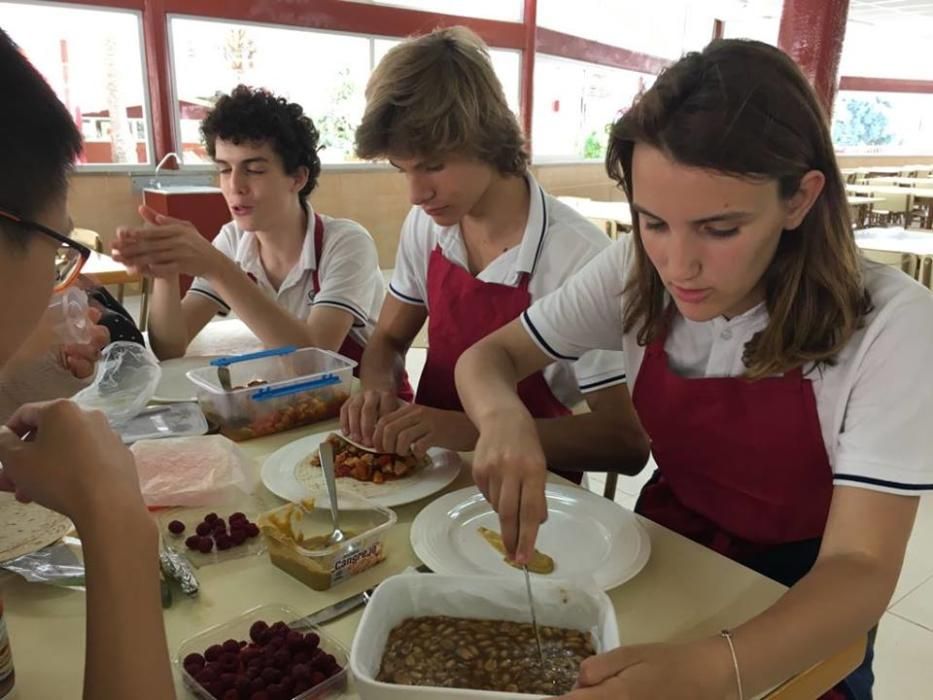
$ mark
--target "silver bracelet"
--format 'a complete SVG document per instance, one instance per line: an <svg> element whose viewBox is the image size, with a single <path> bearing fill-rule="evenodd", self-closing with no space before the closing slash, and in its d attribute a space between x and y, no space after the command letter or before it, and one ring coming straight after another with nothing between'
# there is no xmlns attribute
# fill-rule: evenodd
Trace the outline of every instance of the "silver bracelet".
<svg viewBox="0 0 933 700"><path fill-rule="evenodd" d="M744 700L743 686L742 685L740 670L735 649L731 630L725 629L720 632L721 636L727 641L731 654L734 667L737 691L738 696L738 700Z"/></svg>

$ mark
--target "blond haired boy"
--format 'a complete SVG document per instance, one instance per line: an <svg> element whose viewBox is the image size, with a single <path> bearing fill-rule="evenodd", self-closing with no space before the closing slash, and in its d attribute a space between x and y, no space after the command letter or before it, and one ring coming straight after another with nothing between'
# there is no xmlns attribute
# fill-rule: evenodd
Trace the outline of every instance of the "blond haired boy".
<svg viewBox="0 0 933 700"><path fill-rule="evenodd" d="M366 90L367 106L355 139L358 155L367 159L386 158L407 180L412 207L402 227L395 271L376 328L363 356L360 377L364 390L345 404L341 417L344 431L357 440L387 451L421 453L433 446L472 451L478 434L463 412L453 379L456 361L466 348L521 315L532 302L550 293L610 243L606 236L591 223L544 191L529 171L525 141L515 115L509 108L482 39L469 30L458 26L406 41L389 51L372 75ZM627 391L622 353L601 351L566 360L524 381L519 388L523 400L536 420L551 467L573 469L579 481L581 468L636 473L647 460L648 443L638 423ZM395 397L407 350L427 319L429 350L414 405L401 402ZM584 398L591 412L573 416L570 410Z"/></svg>

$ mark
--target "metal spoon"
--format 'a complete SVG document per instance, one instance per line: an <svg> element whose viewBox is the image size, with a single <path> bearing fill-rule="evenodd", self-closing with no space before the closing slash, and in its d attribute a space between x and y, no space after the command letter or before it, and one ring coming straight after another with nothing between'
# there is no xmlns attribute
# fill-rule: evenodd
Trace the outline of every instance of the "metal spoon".
<svg viewBox="0 0 933 700"><path fill-rule="evenodd" d="M527 565L523 565L527 594L531 615L531 619L536 642L537 650L542 669L546 663L545 662L538 625L536 619L535 607L531 588L530 575Z"/></svg>
<svg viewBox="0 0 933 700"><path fill-rule="evenodd" d="M320 444L319 451L322 469L324 476L325 486L329 500L333 524L333 530L328 537L328 541L331 545L340 543L349 538L338 526L338 504L334 465L334 449L332 444L325 440Z"/></svg>

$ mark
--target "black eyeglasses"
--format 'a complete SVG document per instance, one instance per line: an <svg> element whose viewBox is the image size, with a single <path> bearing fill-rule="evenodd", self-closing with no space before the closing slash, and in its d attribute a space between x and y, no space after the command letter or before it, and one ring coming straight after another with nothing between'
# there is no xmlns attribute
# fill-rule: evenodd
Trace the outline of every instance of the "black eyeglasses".
<svg viewBox="0 0 933 700"><path fill-rule="evenodd" d="M91 250L82 244L41 224L21 218L7 211L0 210L0 218L7 220L25 229L37 231L55 240L58 244L55 259L56 282L53 291L58 292L65 289L74 283L91 254Z"/></svg>

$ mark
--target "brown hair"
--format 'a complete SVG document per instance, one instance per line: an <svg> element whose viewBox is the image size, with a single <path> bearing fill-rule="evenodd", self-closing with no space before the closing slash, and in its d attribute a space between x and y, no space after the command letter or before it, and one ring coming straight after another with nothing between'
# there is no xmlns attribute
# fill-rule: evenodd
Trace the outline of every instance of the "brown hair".
<svg viewBox="0 0 933 700"><path fill-rule="evenodd" d="M372 74L366 89L367 104L362 121L356 132L356 153L362 159L373 159L393 153L427 156L441 156L456 152L476 157L494 167L502 174L524 175L529 160L523 136L515 115L508 106L500 83L494 72L486 46L476 34L462 26L437 30L427 35L405 41L388 52Z"/></svg>
<svg viewBox="0 0 933 700"><path fill-rule="evenodd" d="M754 180L777 181L781 198L791 198L807 171L818 170L826 176L824 189L794 235L783 235L764 277L769 323L745 345L746 378L758 379L810 363L830 365L872 308L864 286L843 183L834 155L827 119L811 86L794 62L778 49L763 43L743 40L718 40L699 53L689 53L664 71L650 89L613 125L606 160L607 172L623 189L632 203L632 157L636 142L657 148L678 163ZM635 267L624 291L628 297L624 318L626 333L637 327L638 344L647 344L662 331L673 309L660 278L644 251L637 214L633 214Z"/></svg>

